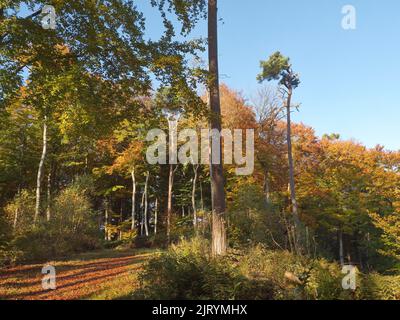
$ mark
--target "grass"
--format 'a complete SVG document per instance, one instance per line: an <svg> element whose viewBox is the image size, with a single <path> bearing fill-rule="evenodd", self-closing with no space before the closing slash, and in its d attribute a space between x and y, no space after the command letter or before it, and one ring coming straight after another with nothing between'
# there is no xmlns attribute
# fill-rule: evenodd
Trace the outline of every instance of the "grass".
<svg viewBox="0 0 400 320"><path fill-rule="evenodd" d="M142 270L143 263L157 252L154 250L119 250L107 249L77 255L69 259L54 261L48 261L48 263L24 265L14 267L0 270L0 299L7 300L55 300L98 299L104 300L115 299L127 299L137 287L137 276L139 271ZM56 284L57 288L54 290L43 290L41 283L43 276L41 272L43 266L48 264L54 266L56 270Z"/></svg>

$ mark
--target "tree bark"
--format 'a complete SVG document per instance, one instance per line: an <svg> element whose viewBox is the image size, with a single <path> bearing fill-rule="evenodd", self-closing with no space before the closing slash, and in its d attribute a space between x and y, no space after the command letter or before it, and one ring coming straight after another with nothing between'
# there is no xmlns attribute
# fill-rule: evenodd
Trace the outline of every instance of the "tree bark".
<svg viewBox="0 0 400 320"><path fill-rule="evenodd" d="M270 202L270 194L269 177L268 170L266 169L264 173L264 188L265 200L268 205Z"/></svg>
<svg viewBox="0 0 400 320"><path fill-rule="evenodd" d="M109 207L109 203L107 199L104 201L105 211L105 219L104 226L105 236L105 240L107 241L109 240L108 225L109 213L108 215Z"/></svg>
<svg viewBox="0 0 400 320"><path fill-rule="evenodd" d="M167 239L168 245L170 242L171 221L172 207L172 194L174 178L174 171L173 164L170 164L169 167L169 173L168 190L168 194L167 213Z"/></svg>
<svg viewBox="0 0 400 320"><path fill-rule="evenodd" d="M198 172L199 165L195 165L197 166L193 166L194 174L192 188L192 199L193 217L193 222L194 228L196 228L197 222L197 212L195 195L196 191L196 187Z"/></svg>
<svg viewBox="0 0 400 320"><path fill-rule="evenodd" d="M154 234L157 234L157 224L158 220L157 222L158 218L158 198L156 198L155 207L155 215L154 230Z"/></svg>
<svg viewBox="0 0 400 320"><path fill-rule="evenodd" d="M43 173L44 163L46 158L47 152L47 118L45 115L44 119L43 128L43 142L42 153L37 173L36 194L35 214L34 215L34 223L36 223L38 219L40 213L41 195L41 182Z"/></svg>
<svg viewBox="0 0 400 320"><path fill-rule="evenodd" d="M140 210L141 215L140 220L140 235L143 236L144 232L144 209L145 197L145 193L143 190L142 196Z"/></svg>
<svg viewBox="0 0 400 320"><path fill-rule="evenodd" d="M289 90L286 106L287 120L287 141L288 153L289 175L290 197L291 197L292 211L293 218L295 231L295 240L294 238L295 249L298 254L301 250L301 229L300 220L298 214L298 207L296 199L295 185L294 176L294 170L292 150L291 129L291 104L292 92L293 91Z"/></svg>
<svg viewBox="0 0 400 320"><path fill-rule="evenodd" d="M204 210L204 205L203 192L202 183L200 180L200 194L201 200L200 200L201 202L201 206L203 212Z"/></svg>
<svg viewBox="0 0 400 320"><path fill-rule="evenodd" d="M209 94L211 114L211 129L216 129L221 133L221 113L220 102L219 81L218 58L218 42L217 9L217 0L208 0L208 43L209 65ZM223 169L222 160L218 165L211 162L210 167L212 202L212 253L214 256L223 255L226 253L225 207L225 197ZM217 153L221 154L222 143L221 142L217 150L212 143L211 151L211 155Z"/></svg>
<svg viewBox="0 0 400 320"><path fill-rule="evenodd" d="M132 231L135 230L135 212L136 200L135 202L136 196L136 182L135 173L135 169L133 168L131 172L132 184L132 206L131 215L132 219L131 228Z"/></svg>
<svg viewBox="0 0 400 320"><path fill-rule="evenodd" d="M121 242L122 238L122 231L123 215L123 201L121 198L120 204L120 208L119 223L120 227L119 228L119 239Z"/></svg>
<svg viewBox="0 0 400 320"><path fill-rule="evenodd" d="M18 204L15 210L15 212L13 224L13 230L15 233L17 226L18 219L19 213L19 209Z"/></svg>
<svg viewBox="0 0 400 320"><path fill-rule="evenodd" d="M148 187L149 175L151 175L147 171L146 178L144 193L145 197L144 210L144 222L145 232L146 236L149 236L148 225L147 210L148 212L148 194L147 196L148 191Z"/></svg>
<svg viewBox="0 0 400 320"><path fill-rule="evenodd" d="M49 172L47 178L47 202L46 215L47 221L50 221L51 217L51 200L52 202L51 195L51 172Z"/></svg>
<svg viewBox="0 0 400 320"><path fill-rule="evenodd" d="M343 242L343 234L341 228L339 231L339 237L338 235L339 241L339 257L341 266L344 266L344 259Z"/></svg>

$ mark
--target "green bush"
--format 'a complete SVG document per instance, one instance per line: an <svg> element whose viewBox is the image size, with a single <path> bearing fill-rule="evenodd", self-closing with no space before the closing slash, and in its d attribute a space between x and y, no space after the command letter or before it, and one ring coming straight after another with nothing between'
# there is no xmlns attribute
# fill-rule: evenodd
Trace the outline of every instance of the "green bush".
<svg viewBox="0 0 400 320"><path fill-rule="evenodd" d="M267 204L264 193L260 187L254 184L244 184L230 197L234 199L229 205L228 212L228 238L230 247L237 248L243 248L244 245L250 247L259 244L263 244L272 248L277 248L277 244L282 248L285 243L285 238L284 231L282 227L284 224L281 220L279 212L271 204Z"/></svg>
<svg viewBox="0 0 400 320"><path fill-rule="evenodd" d="M134 297L142 299L167 299L171 300L180 299L253 299L258 296L261 299L267 299L272 298L269 283L251 280L248 279L238 272L235 264L230 257L218 258L211 258L208 251L209 245L203 240L196 238L190 241L183 241L178 245L173 247L167 252L161 254L149 262L146 266L144 271L140 275L141 288L135 293Z"/></svg>
<svg viewBox="0 0 400 320"><path fill-rule="evenodd" d="M274 299L279 299L290 300L294 299L309 300L325 300L350 299L353 297L351 292L343 290L341 268L337 263L331 263L323 259L312 259L305 257L297 256L287 251L278 250L274 251L264 249L262 246L257 246L250 249L240 260L240 267L243 274L250 278L267 279L272 282L274 290ZM298 282L293 281L284 275L289 273L300 281Z"/></svg>
<svg viewBox="0 0 400 320"><path fill-rule="evenodd" d="M46 221L43 216L35 225L32 220L34 209L34 199L29 192L23 192L11 203L5 208L8 213L8 226L13 225L12 213L18 210L18 218L16 227L12 232L12 239L8 241L8 246L0 245L0 259L9 263L13 263L17 262L50 259L68 255L73 253L96 249L100 246L100 236L95 214L91 208L90 202L85 189L77 183L75 183L60 192L55 198L51 210L51 217L50 221Z"/></svg>
<svg viewBox="0 0 400 320"><path fill-rule="evenodd" d="M35 196L33 192L28 190L23 190L15 196L13 200L6 205L4 209L6 220L10 228L13 228L13 235L20 235L31 230L33 223L34 214L35 208Z"/></svg>

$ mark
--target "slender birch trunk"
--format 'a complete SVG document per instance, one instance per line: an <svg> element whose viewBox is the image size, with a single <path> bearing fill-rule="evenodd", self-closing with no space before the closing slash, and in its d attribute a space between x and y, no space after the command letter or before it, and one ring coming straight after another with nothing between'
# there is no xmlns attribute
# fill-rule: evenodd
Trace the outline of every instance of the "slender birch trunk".
<svg viewBox="0 0 400 320"><path fill-rule="evenodd" d="M267 168L264 173L264 188L265 200L268 205L270 202L270 193L269 176Z"/></svg>
<svg viewBox="0 0 400 320"><path fill-rule="evenodd" d="M107 241L109 240L108 227L109 211L109 207L108 200L105 200L104 204L105 206L105 221L104 225L105 235L105 240Z"/></svg>
<svg viewBox="0 0 400 320"><path fill-rule="evenodd" d="M193 222L194 228L196 228L197 222L197 212L195 195L196 191L196 187L198 172L199 165L195 165L197 166L193 166L194 174L192 188L192 199L193 217Z"/></svg>
<svg viewBox="0 0 400 320"><path fill-rule="evenodd" d="M145 187L144 192L145 196L144 211L144 222L145 232L146 236L149 236L148 225L147 213L148 209L148 194L147 196L148 190L148 188L149 174L150 176L149 172L147 172L146 177Z"/></svg>
<svg viewBox="0 0 400 320"><path fill-rule="evenodd" d="M172 164L170 164L169 167L169 175L168 190L168 194L167 213L167 239L168 245L170 242L171 221L172 207L172 194L174 178L174 169Z"/></svg>
<svg viewBox="0 0 400 320"><path fill-rule="evenodd" d="M120 205L120 209L119 224L120 224L119 231L119 239L121 242L122 238L122 231L123 215L123 201L121 198Z"/></svg>
<svg viewBox="0 0 400 320"><path fill-rule="evenodd" d="M47 118L45 115L43 125L43 144L42 153L37 173L36 194L35 214L34 215L34 223L36 223L39 217L40 212L41 196L41 182L43 174L43 170L46 157L47 153Z"/></svg>
<svg viewBox="0 0 400 320"><path fill-rule="evenodd" d="M52 202L51 193L51 172L49 172L47 178L47 202L46 215L47 221L50 221L51 219L51 200Z"/></svg>
<svg viewBox="0 0 400 320"><path fill-rule="evenodd" d="M344 259L343 242L343 234L341 228L339 231L339 257L341 266L345 265L344 264Z"/></svg>
<svg viewBox="0 0 400 320"><path fill-rule="evenodd" d="M140 210L141 214L140 221L140 235L143 236L144 232L144 209L145 197L145 193L143 190L142 196Z"/></svg>
<svg viewBox="0 0 400 320"><path fill-rule="evenodd" d="M154 230L154 234L157 234L157 226L158 220L157 222L158 218L158 198L156 198L155 207L155 217Z"/></svg>
<svg viewBox="0 0 400 320"><path fill-rule="evenodd" d="M136 196L136 182L135 173L135 169L133 168L131 172L132 186L132 207L131 214L132 220L131 229L132 231L135 230L135 212L136 200L135 202Z"/></svg>
<svg viewBox="0 0 400 320"><path fill-rule="evenodd" d="M17 226L18 219L19 213L19 207L17 206L15 210L13 225L13 230L15 233Z"/></svg>
<svg viewBox="0 0 400 320"><path fill-rule="evenodd" d="M204 205L203 192L202 183L200 180L200 189L201 205L202 211L204 211Z"/></svg>

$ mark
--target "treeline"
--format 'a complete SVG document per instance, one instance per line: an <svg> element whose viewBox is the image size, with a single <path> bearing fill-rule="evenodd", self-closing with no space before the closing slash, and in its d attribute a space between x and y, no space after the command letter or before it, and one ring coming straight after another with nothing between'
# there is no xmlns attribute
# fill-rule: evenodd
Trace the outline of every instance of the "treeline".
<svg viewBox="0 0 400 320"><path fill-rule="evenodd" d="M14 104L5 109L1 130L2 214L7 220L12 240L18 250L35 252L34 248L44 248L36 256L63 254L69 250L85 250L108 244L131 243L138 246L164 246L198 234L210 237L211 208L209 167L205 165L148 165L145 154L150 142L144 140L149 129L158 128L168 131L169 124L158 95L142 99L142 122L133 121L127 116L123 117L108 130L96 130L95 138L85 134L85 122L80 120L85 116L84 110L66 108L57 120L48 121L47 151L42 174L39 215L35 224L36 183L37 171L42 154L43 120L35 114L29 106ZM302 124L292 124L293 152L298 205L302 229L304 252L310 256L321 256L344 263L358 264L361 268L383 270L392 268L399 256L398 246L399 178L400 153L385 151L383 147L368 149L355 141L342 141L338 135L333 134L318 138L312 129ZM231 129L250 128L255 129L255 170L251 176L236 176L234 165L225 165L226 188L228 205L227 227L229 247L242 248L261 243L271 248L294 251L286 139L286 124L279 96L273 88L265 87L249 102L240 94L223 85L220 89L223 127ZM177 129L192 128L199 130L207 127L207 118L181 115ZM67 123L76 130L70 136ZM72 248L65 248L64 243L75 244ZM66 121L72 111L75 118Z"/></svg>

